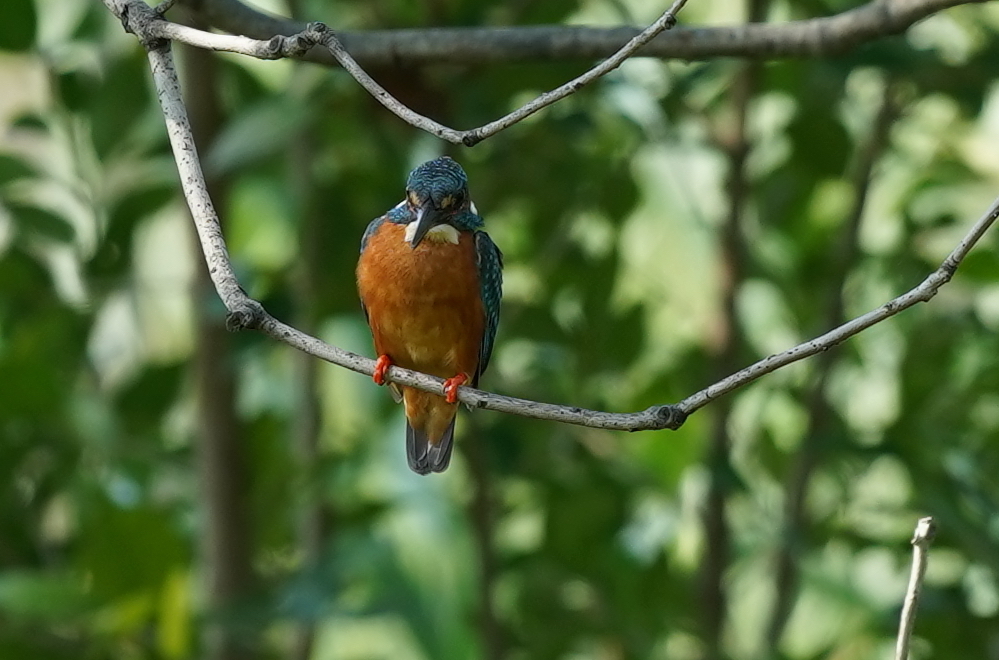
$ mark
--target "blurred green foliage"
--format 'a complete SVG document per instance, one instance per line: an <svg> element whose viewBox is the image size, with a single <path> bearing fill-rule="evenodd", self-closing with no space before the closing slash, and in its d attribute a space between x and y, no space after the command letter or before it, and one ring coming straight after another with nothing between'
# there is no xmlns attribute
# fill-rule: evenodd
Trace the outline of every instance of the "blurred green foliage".
<svg viewBox="0 0 999 660"><path fill-rule="evenodd" d="M401 411L366 378L322 364L317 379L322 414L317 459L303 469L291 441L301 416L293 351L256 335L234 336L238 423L249 471L247 499L257 588L229 608L208 606L200 544L205 534L192 370L195 343L192 240L164 130L140 47L97 2L5 0L0 5L0 451L0 660L200 657L207 625L256 630L259 657L288 657L297 624L315 624L314 658L702 658L706 652L699 581L706 544L700 517L709 474L704 457L716 410L701 410L679 431L627 435L479 412L459 421L461 454L443 477L420 478L405 467ZM359 239L367 222L399 201L408 169L444 151L463 162L488 228L507 256L506 292L498 346L485 388L522 397L623 412L677 400L715 380L721 332L719 229L727 210L727 158L717 141L734 130L730 89L738 63L630 61L607 78L472 149L447 147L390 116L340 70L225 56L217 59L223 122L203 158L209 174L228 181L220 207L243 287L282 319L313 318L322 338L359 353L372 352L352 279ZM919 515L936 515L942 532L933 549L913 656L999 658L999 265L993 231L936 299L873 328L835 351L819 402L809 396L819 369L813 361L773 374L731 396L731 470L726 519L734 546L724 576L729 599L723 649L732 658L766 658L765 634L774 597L776 551L787 541L803 573L777 657L889 658L908 567L908 538ZM987 5L957 8L839 58L768 62L750 107L744 277L736 286L739 365L824 331L830 306L842 292L847 314L858 315L918 283L944 257L999 189L999 89L994 84L999 12ZM635 0L332 2L302 2L304 16L351 28L644 21L660 10ZM411 106L457 128L479 125L584 70L587 63L539 62L472 68L449 66L377 70L373 75ZM848 178L890 77L904 102L875 168L854 261L844 265L838 245L855 195ZM803 451L816 451L800 529L785 530L782 514L794 466ZM296 522L317 499L331 518L318 562L306 562ZM738 6L711 1L690 3L682 21L741 20ZM823 15L846 9L843 2L774 3L774 15ZM294 288L307 257L321 294L304 310ZM499 634L490 640L479 624L483 578ZM306 213L315 213L316 259L298 250Z"/></svg>

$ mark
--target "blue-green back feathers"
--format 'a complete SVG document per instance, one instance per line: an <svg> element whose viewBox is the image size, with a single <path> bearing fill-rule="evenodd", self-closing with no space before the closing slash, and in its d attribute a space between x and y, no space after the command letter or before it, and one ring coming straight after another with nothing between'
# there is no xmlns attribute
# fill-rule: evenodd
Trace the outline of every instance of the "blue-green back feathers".
<svg viewBox="0 0 999 660"><path fill-rule="evenodd" d="M477 385L479 376L484 372L490 360L498 327L502 289L502 253L485 231L475 231L475 239L481 295L486 317L486 324L480 349L478 369L472 384Z"/></svg>

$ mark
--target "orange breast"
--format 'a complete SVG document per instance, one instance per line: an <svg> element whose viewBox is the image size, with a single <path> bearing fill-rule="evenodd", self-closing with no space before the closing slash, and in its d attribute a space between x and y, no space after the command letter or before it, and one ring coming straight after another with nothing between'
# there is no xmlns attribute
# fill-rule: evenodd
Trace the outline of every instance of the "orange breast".
<svg viewBox="0 0 999 660"><path fill-rule="evenodd" d="M478 354L486 320L480 293L473 234L461 231L458 244L425 240L414 250L404 239L405 226L386 221L370 239L358 263L357 274L360 297L367 309L376 351L389 356L395 364L446 378L462 373L473 376L478 365Z"/></svg>

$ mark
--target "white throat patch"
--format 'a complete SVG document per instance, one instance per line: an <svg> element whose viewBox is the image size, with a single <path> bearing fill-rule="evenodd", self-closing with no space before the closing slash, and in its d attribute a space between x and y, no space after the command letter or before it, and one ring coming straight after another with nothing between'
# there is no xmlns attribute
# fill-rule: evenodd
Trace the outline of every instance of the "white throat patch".
<svg viewBox="0 0 999 660"><path fill-rule="evenodd" d="M426 234L423 240L435 243L446 243L459 244L459 233L456 228L448 224L442 224L432 227ZM404 238L405 242L410 243L415 235L417 227L417 222L413 221L406 226Z"/></svg>

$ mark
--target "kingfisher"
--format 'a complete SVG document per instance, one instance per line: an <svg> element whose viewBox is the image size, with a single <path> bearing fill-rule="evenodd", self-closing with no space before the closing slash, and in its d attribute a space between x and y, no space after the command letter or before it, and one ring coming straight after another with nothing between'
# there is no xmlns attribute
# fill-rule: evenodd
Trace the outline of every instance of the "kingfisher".
<svg viewBox="0 0 999 660"><path fill-rule="evenodd" d="M483 228L484 222L469 196L467 176L457 161L445 156L421 164L408 175L405 200L369 224L363 236L356 274L360 299L378 356L372 380L383 386L388 368L394 365L444 378L444 396L390 383L394 400L404 402L406 419L406 446L409 468L420 474L445 471L451 459L459 386L467 384L476 387L490 360L498 325L502 287L502 253Z"/></svg>

